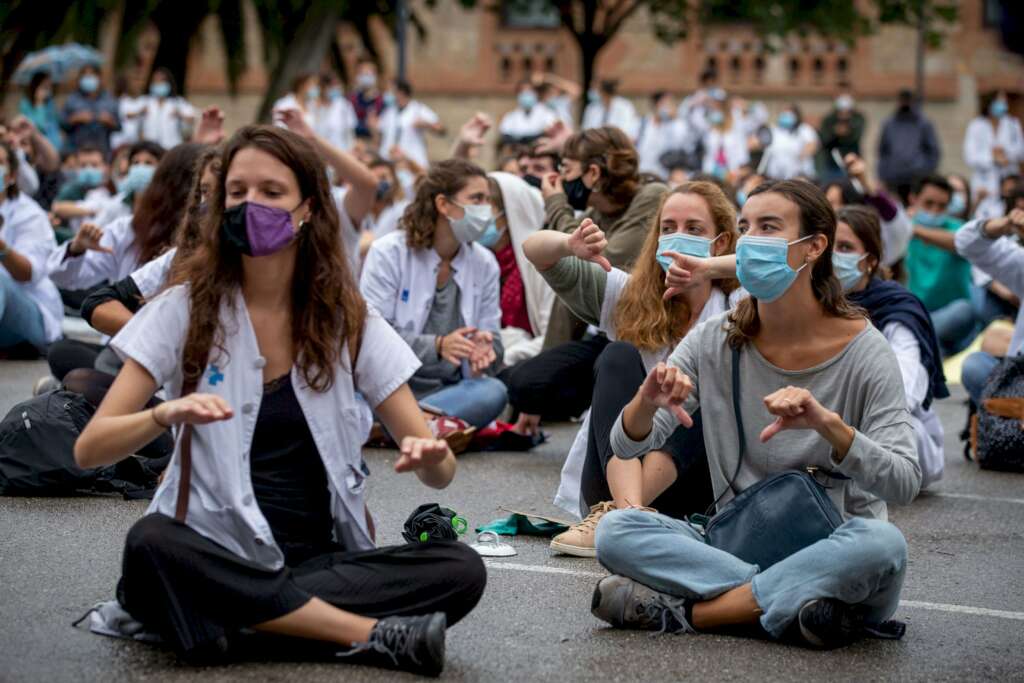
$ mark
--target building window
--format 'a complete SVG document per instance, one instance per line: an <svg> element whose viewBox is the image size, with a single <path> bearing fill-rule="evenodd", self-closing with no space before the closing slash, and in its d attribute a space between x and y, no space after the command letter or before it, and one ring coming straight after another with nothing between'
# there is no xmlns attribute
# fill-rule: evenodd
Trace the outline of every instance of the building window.
<svg viewBox="0 0 1024 683"><path fill-rule="evenodd" d="M560 16L554 5L546 0L514 0L502 3L501 15L503 27L513 29L556 29L560 27Z"/></svg>

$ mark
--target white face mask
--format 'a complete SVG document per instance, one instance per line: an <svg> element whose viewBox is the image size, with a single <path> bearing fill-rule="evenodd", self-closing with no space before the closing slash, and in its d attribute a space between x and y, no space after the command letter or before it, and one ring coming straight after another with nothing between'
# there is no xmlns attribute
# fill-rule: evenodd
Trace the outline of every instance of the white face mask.
<svg viewBox="0 0 1024 683"><path fill-rule="evenodd" d="M464 210L464 217L456 219L448 219L457 240L462 243L468 243L476 241L484 234L493 215L491 204L467 205L462 205L452 202L456 206L458 206Z"/></svg>

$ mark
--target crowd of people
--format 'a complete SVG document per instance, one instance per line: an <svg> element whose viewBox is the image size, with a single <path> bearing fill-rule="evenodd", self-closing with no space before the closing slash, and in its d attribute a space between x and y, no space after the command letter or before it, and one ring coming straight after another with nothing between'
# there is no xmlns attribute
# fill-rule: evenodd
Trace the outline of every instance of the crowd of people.
<svg viewBox="0 0 1024 683"><path fill-rule="evenodd" d="M987 94L965 133L963 155L972 177L941 173L942 147L920 104L905 92L880 132L877 174L863 160L865 117L846 88L816 129L793 102L771 117L765 104L727 95L710 72L689 96L657 92L642 117L612 79L599 82L576 125L577 85L549 75L519 83L514 107L497 124L498 163L490 172L477 163L494 123L480 112L459 126L449 159L430 159L426 136L446 134L446 125L402 80L384 82L373 60L358 63L349 93L334 74L303 74L273 108L273 125L248 125L228 135L218 107L198 111L180 96L171 73L156 68L143 95L107 92L99 69L84 67L58 109L51 78L39 73L0 132L0 350L7 358L44 353L51 371L34 390L78 392L96 409L73 450L76 464L88 469L140 455L170 459L148 512L129 531L116 599L97 614L109 632L134 627L154 632L190 662L218 661L249 631L309 640L311 653L435 674L444 666L444 630L473 610L485 589L485 565L467 545L446 540L376 549L361 449L373 433L400 450L395 472L414 472L428 487L445 488L457 471L453 447L475 432L506 430L536 443L544 423L582 419L553 492L555 503L580 521L550 541L554 552L597 559L610 573L594 589L592 613L615 627L698 633L740 626L761 637L832 648L866 635L903 634L892 623L907 566L906 540L888 518L888 504L906 504L944 475L944 433L933 404L950 396L942 361L982 339L963 364L962 382L976 405L995 366L1024 350L1024 182L1024 136L1003 92ZM832 534L767 567L711 546L691 521L780 471L811 468L842 520ZM64 337L65 322L78 315L102 336L99 344ZM1016 318L1012 334L987 329L1000 318Z"/></svg>

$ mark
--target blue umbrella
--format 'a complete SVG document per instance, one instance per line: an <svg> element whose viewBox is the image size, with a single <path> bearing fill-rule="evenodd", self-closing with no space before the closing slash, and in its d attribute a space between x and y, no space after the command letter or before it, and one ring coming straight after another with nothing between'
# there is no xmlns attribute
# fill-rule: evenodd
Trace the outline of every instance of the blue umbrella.
<svg viewBox="0 0 1024 683"><path fill-rule="evenodd" d="M56 82L62 82L85 65L101 65L104 57L94 48L75 43L62 45L51 46L29 54L18 67L13 76L14 82L21 85L28 84L36 73L42 72L47 74Z"/></svg>

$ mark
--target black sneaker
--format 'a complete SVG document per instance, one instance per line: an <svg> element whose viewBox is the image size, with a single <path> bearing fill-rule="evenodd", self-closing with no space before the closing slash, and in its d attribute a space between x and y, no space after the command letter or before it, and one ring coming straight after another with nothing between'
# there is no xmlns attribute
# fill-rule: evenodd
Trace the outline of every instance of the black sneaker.
<svg viewBox="0 0 1024 683"><path fill-rule="evenodd" d="M689 624L685 617L686 600L657 591L627 577L613 574L600 580L595 587L592 599L592 614L615 627L648 630L656 630L660 633L696 633L695 629Z"/></svg>
<svg viewBox="0 0 1024 683"><path fill-rule="evenodd" d="M848 645L864 635L864 626L863 609L831 598L813 600L804 604L798 614L797 622L802 640L809 646L820 649L832 649Z"/></svg>
<svg viewBox="0 0 1024 683"><path fill-rule="evenodd" d="M356 644L351 650L337 653L338 657L351 658L354 663L393 668L422 675L436 677L442 672L444 666L445 648L446 618L444 613L439 612L427 615L406 617L387 617L379 620L372 630L368 642Z"/></svg>

